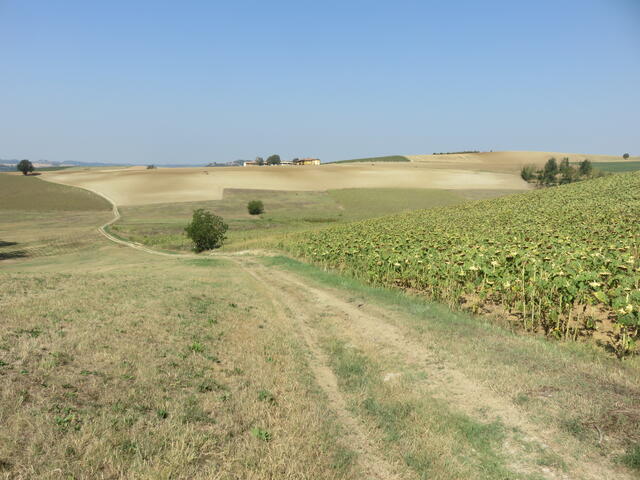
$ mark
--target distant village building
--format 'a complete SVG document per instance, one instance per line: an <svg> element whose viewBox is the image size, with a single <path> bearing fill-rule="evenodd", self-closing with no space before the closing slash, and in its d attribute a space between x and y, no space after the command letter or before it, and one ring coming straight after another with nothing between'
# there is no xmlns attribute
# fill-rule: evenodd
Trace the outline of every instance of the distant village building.
<svg viewBox="0 0 640 480"><path fill-rule="evenodd" d="M301 158L299 159L294 159L293 164L296 165L320 165L320 159L316 158Z"/></svg>

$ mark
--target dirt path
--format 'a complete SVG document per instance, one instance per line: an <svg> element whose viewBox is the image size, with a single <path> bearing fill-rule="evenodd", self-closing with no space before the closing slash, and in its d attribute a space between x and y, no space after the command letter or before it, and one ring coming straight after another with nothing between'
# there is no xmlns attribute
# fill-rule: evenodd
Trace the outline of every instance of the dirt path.
<svg viewBox="0 0 640 480"><path fill-rule="evenodd" d="M283 302L283 297L272 293L271 287L265 287L264 281L267 277L259 274L250 266L255 264L248 259L236 258L233 260L256 282L263 294L269 298L279 319L289 325L294 324L297 328L310 353L310 366L317 384L325 394L333 411L344 428L349 446L358 454L357 461L362 472L366 474L366 479L389 480L397 480L410 477L397 473L402 469L397 465L393 465L384 459L380 452L370 439L372 435L359 420L354 417L348 409L344 398L339 389L337 379L330 367L326 356L319 347L312 329L307 324L309 318L300 310L292 311L287 303Z"/></svg>
<svg viewBox="0 0 640 480"><path fill-rule="evenodd" d="M318 347L318 331L314 328L318 317L333 318L332 325L341 337L356 346L368 345L394 359L395 368L390 368L385 377L385 381L393 380L406 364L416 367L428 373L428 391L431 395L444 400L455 410L483 422L498 420L504 423L506 432L519 432L519 439L507 438L503 452L511 461L509 466L516 471L553 479L619 479L630 478L609 467L604 460L581 457L578 451L575 458L567 450L567 446L558 442L559 432L532 423L507 399L503 398L482 384L468 377L438 355L436 343L431 346L411 340L410 331L404 331L394 325L390 317L398 315L379 307L355 305L327 290L311 286L299 277L277 269L265 267L253 257L234 257L235 262L262 285L270 285L264 290L282 315L286 315L291 323L299 328L313 355L312 367L317 378L342 422L352 430L357 450L363 453L367 464L385 474L381 478L400 478L389 476L393 470L381 458L375 447L365 438L371 438L366 428L348 411L326 357ZM566 470L537 464L521 441L532 444L561 456L566 466ZM489 413L489 418L479 416L480 411Z"/></svg>

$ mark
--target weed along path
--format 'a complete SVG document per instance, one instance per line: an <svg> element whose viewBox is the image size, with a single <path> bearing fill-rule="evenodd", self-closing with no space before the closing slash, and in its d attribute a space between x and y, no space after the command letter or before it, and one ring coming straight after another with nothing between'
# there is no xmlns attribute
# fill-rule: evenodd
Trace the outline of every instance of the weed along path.
<svg viewBox="0 0 640 480"><path fill-rule="evenodd" d="M301 357L289 356L280 364L265 363L261 368L274 370L272 389L280 391L279 409L300 401L300 396L316 395L315 408L325 407L338 424L335 443L346 444L353 453L354 470L337 469L331 478L393 480L428 478L444 480L465 479L631 479L633 475L615 460L621 455L614 431L603 430L607 408L640 394L622 364L530 337L522 337L462 315L391 292L383 293L291 260L256 251L205 255L164 253L112 235L108 228L121 217L116 204L106 196L94 191L113 205L113 218L98 229L111 242L156 256L175 259L175 264L159 258L149 262L169 276L173 267L189 277L191 287L207 289L215 296L216 258L225 264L225 277L238 285L237 296L248 296L256 306L239 314L226 334L241 339L237 347L263 363L267 335L272 345L300 345ZM308 371L311 393L287 384L296 369ZM282 451L270 451L269 433L258 429L254 435L265 441L260 454L286 459ZM209 478L315 478L311 476L278 477L276 470L258 475L215 476ZM292 445L317 432L307 432L299 426L279 435L292 437ZM200 354L204 347L195 342L190 351ZM246 363L253 376L260 376L260 370ZM241 299L228 298L235 310ZM220 454L215 460L223 465L226 457ZM212 263L198 267L194 259ZM230 428L235 431L237 420L229 421ZM185 298L190 294L174 288ZM306 452L309 463L314 453Z"/></svg>

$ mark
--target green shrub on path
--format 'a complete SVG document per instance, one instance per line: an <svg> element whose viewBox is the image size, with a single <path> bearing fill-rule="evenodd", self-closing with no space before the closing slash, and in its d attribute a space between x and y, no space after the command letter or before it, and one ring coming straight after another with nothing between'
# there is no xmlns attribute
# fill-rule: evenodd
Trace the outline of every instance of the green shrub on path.
<svg viewBox="0 0 640 480"><path fill-rule="evenodd" d="M256 215L264 213L264 206L262 201L258 200L251 200L253 201L249 201L247 206L249 214L254 215Z"/></svg>
<svg viewBox="0 0 640 480"><path fill-rule="evenodd" d="M228 229L228 225L224 222L222 218L211 213L203 209L194 209L192 221L185 227L186 235L194 242L194 251L199 252L221 247L226 238L225 234Z"/></svg>

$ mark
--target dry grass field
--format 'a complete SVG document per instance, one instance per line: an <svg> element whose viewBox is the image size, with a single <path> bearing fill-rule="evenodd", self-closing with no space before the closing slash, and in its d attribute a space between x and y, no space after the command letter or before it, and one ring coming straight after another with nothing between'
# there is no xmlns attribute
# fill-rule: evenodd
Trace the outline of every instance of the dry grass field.
<svg viewBox="0 0 640 480"><path fill-rule="evenodd" d="M110 242L95 230L112 217L108 204L84 191L45 183L31 176L28 208L0 203L0 269L0 478L13 479L159 479L441 479L634 479L633 462L640 462L639 438L640 366L636 357L622 363L590 345L518 335L495 324L402 293L370 287L273 254L254 250L240 254L159 256ZM398 197L393 190L271 192L272 220L286 230L300 208L308 219L368 217L373 197L383 213L421 206L452 203L499 193L488 189L459 191L415 190ZM148 227L156 223L178 225L197 203L151 204L122 207L123 225ZM256 191L234 191L219 204L221 212L238 223L260 221L242 217L244 204ZM54 187L68 209L50 209L42 189Z"/></svg>

